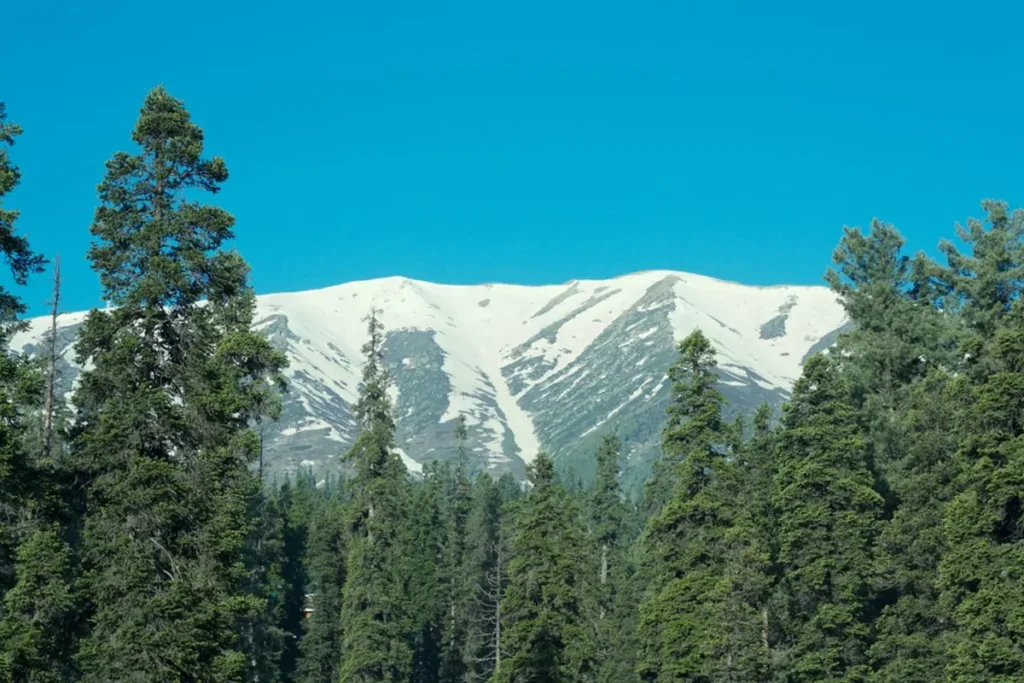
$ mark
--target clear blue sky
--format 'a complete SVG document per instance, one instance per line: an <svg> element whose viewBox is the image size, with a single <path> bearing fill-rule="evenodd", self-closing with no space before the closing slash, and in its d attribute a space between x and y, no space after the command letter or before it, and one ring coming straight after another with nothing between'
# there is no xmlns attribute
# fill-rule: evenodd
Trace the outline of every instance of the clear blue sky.
<svg viewBox="0 0 1024 683"><path fill-rule="evenodd" d="M145 92L160 83L184 101L207 134L208 152L225 157L232 176L217 201L237 216L238 247L252 264L258 292L295 290L393 274L451 283L490 282L550 283L658 268L687 270L755 284L819 283L843 224L866 225L876 216L897 224L915 248L931 249L988 196L1024 203L1024 94L1022 89L1024 2L882 2L485 2L157 2L34 0L5 5L0 46L0 99L26 131L13 152L25 179L7 205L23 210L21 225L39 250L63 256L68 309L97 305L99 287L84 258L103 163L114 151L130 149L130 132ZM37 314L47 297L44 276L26 293Z"/></svg>

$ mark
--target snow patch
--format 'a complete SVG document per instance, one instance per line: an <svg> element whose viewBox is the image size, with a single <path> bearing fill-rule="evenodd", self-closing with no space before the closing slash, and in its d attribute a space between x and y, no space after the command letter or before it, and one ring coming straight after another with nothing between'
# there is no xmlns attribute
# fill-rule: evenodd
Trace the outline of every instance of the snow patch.
<svg viewBox="0 0 1024 683"><path fill-rule="evenodd" d="M401 459L407 470L419 474L421 474L423 470L423 465L408 456L403 449L396 447L395 449Z"/></svg>
<svg viewBox="0 0 1024 683"><path fill-rule="evenodd" d="M628 398L621 404L608 413L604 418L583 433L582 437L594 432L613 418L630 403L640 397L643 393L644 388L651 382L653 378L647 378L638 388L634 390Z"/></svg>

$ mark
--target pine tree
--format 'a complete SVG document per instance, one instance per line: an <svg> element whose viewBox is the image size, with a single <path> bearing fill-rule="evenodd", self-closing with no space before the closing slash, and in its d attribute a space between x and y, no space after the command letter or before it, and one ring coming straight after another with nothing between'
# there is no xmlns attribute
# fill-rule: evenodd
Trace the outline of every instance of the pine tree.
<svg viewBox="0 0 1024 683"><path fill-rule="evenodd" d="M303 499L308 493L301 476L296 487L288 479L281 487L253 498L255 522L250 535L248 564L249 568L248 592L258 597L265 605L264 611L248 622L243 633L243 642L248 662L246 680L255 682L268 681L288 683L294 679L302 626L306 581L304 562L307 520L295 509L307 503Z"/></svg>
<svg viewBox="0 0 1024 683"><path fill-rule="evenodd" d="M74 588L77 578L77 568L71 544L75 512L69 484L71 474L64 468L61 454L56 447L62 445L62 439L53 439L49 458L39 447L39 440L33 435L23 435L26 453L39 453L38 457L31 460L23 486L17 527L19 541L14 565L15 585L5 594L0 607L0 681L7 683L31 681L40 683L77 680L72 654L81 627L77 622L80 604Z"/></svg>
<svg viewBox="0 0 1024 683"><path fill-rule="evenodd" d="M47 351L45 360L46 370L46 384L41 431L41 458L48 460L52 458L54 449L54 434L63 431L60 425L56 424L55 418L59 417L56 402L57 365L59 358L58 349L58 319L60 307L61 278L60 271L60 260L58 255L54 260L53 267L53 295L50 303L51 309L51 323L44 340Z"/></svg>
<svg viewBox="0 0 1024 683"><path fill-rule="evenodd" d="M342 606L342 641L339 679L351 683L378 681L404 682L409 680L412 657L409 639L411 629L408 596L410 566L407 560L410 494L404 466L395 450L393 410L387 393L389 378L383 360L384 334L378 311L373 310L368 318L368 340L363 349L365 360L356 413L362 430L347 457L355 465L356 473L351 483L352 502L350 507L346 575Z"/></svg>
<svg viewBox="0 0 1024 683"><path fill-rule="evenodd" d="M643 558L638 556L635 546L627 546L620 559L618 572L614 577L614 594L605 618L598 626L598 657L601 663L597 675L597 683L635 683L640 680L637 671L637 655L638 651L637 632L639 615L638 611L642 592L641 572L637 569Z"/></svg>
<svg viewBox="0 0 1024 683"><path fill-rule="evenodd" d="M272 493L261 492L252 499L253 523L249 531L246 562L248 573L245 589L247 594L256 598L262 606L261 611L252 613L244 622L241 632L241 644L246 660L244 680L248 683L269 683L281 679L280 665L285 645L285 634L280 626L283 619L280 591L283 584L282 567L284 556L284 514L279 499Z"/></svg>
<svg viewBox="0 0 1024 683"><path fill-rule="evenodd" d="M940 561L941 604L952 616L952 630L948 639L947 679L959 681L1018 681L1024 668L1024 493L1024 430L1020 407L1024 398L1024 307L1017 300L1006 315L996 314L996 307L982 306L977 312L976 329L996 325L992 339L980 340L981 362L992 372L974 385L967 408L958 458L961 472L957 482L958 493L946 507L944 525L945 550ZM977 276L984 280L996 275L982 271Z"/></svg>
<svg viewBox="0 0 1024 683"><path fill-rule="evenodd" d="M845 308L853 327L838 339L836 352L843 360L843 375L858 422L864 430L865 442L878 477L877 488L887 499L887 518L902 504L896 481L915 439L904 417L915 385L932 372L955 364L954 341L956 330L949 315L943 315L943 303L952 288L940 279L941 269L921 253L914 260L903 254L904 240L893 226L875 220L868 236L848 227L833 255L834 268L826 272L826 278Z"/></svg>
<svg viewBox="0 0 1024 683"><path fill-rule="evenodd" d="M595 606L588 596L593 595L594 569L588 559L579 514L562 485L556 480L553 460L542 452L531 465L531 481L533 488L515 518L509 569L509 586L501 605L505 628L502 645L508 650L494 674L494 683L521 683L536 681L576 683L595 680Z"/></svg>
<svg viewBox="0 0 1024 683"><path fill-rule="evenodd" d="M0 345L4 350L0 357L0 461L0 597L14 585L14 556L16 551L18 511L23 505L24 486L30 475L30 463L23 443L24 423L21 411L25 403L34 401L34 378L26 364L6 350L11 337L23 326L18 319L26 310L24 304L15 294L0 285ZM8 264L11 276L17 285L26 285L29 276L42 270L43 258L31 251L27 239L18 235L15 226L19 211L4 208L3 200L20 182L20 171L10 158L9 149L22 132L21 127L8 121L4 104L0 102L0 250Z"/></svg>
<svg viewBox="0 0 1024 683"><path fill-rule="evenodd" d="M775 583L773 560L775 535L774 518L769 511L771 480L774 472L771 434L767 425L769 410L763 405L755 416L755 436L747 443L736 442L730 447L731 461L721 468L721 479L715 484L724 490L728 508L725 516L729 525L723 535L720 549L723 585L719 615L724 625L724 641L714 669L713 679L727 681L769 680L771 673L773 590Z"/></svg>
<svg viewBox="0 0 1024 683"><path fill-rule="evenodd" d="M717 383L715 355L710 343L700 330L696 330L679 344L680 357L667 374L672 383L670 404L667 409L667 421L662 434L663 459L655 465L647 485L641 509L646 519L657 513L672 495L677 473L677 466L695 448L702 448L712 436L716 444L729 441L721 414L724 399L715 387Z"/></svg>
<svg viewBox="0 0 1024 683"><path fill-rule="evenodd" d="M481 683L489 680L495 669L500 665L505 649L502 640L501 602L507 587L508 560L509 552L503 514L503 496L498 484L486 472L479 475L473 484L472 501L467 523L466 542L467 547L464 571L468 594L466 613L465 680L469 683Z"/></svg>
<svg viewBox="0 0 1024 683"><path fill-rule="evenodd" d="M36 525L18 547L17 566L18 582L4 597L4 616L0 623L0 681L7 683L53 683L74 680L69 651L70 637L75 631L76 602L72 589L74 578L71 550L59 525L52 523L44 525Z"/></svg>
<svg viewBox="0 0 1024 683"><path fill-rule="evenodd" d="M613 435L605 435L596 453L597 476L587 502L592 542L598 573L595 584L598 615L598 681L610 683L617 681L623 683L633 678L635 669L633 636L635 629L635 593L632 589L634 578L629 555L630 543L633 539L632 511L625 501L619 482L619 459L622 447L621 440Z"/></svg>
<svg viewBox="0 0 1024 683"><path fill-rule="evenodd" d="M618 480L619 472L619 458L621 450L621 440L613 435L605 435L596 454L597 466L597 476L590 497L589 506L594 539L596 543L599 569L598 580L600 586L611 586L615 583L608 581L613 570L612 564L627 537L626 527L629 511L624 501ZM612 595L609 589L608 596Z"/></svg>
<svg viewBox="0 0 1024 683"><path fill-rule="evenodd" d="M854 326L839 338L838 347L844 358L844 376L854 406L865 415L875 440L881 442L876 449L886 461L899 456L902 444L886 444L887 437L894 440L892 421L908 388L933 368L949 360L949 331L943 329L942 318L936 306L940 292L927 294L938 268L922 256L912 259L902 253L905 241L892 225L875 220L868 235L855 228L847 228L833 255L835 267L827 270L826 279L836 293Z"/></svg>
<svg viewBox="0 0 1024 683"><path fill-rule="evenodd" d="M20 212L3 207L3 198L19 185L21 178L20 170L10 158L9 149L22 133L21 127L7 120L5 105L0 101L0 251L3 255L14 283L23 287L31 275L41 273L46 259L31 250L27 238L18 234L15 227ZM0 286L0 327L3 333L3 340L8 341L15 330L23 326L19 319L26 311L25 305L17 295Z"/></svg>
<svg viewBox="0 0 1024 683"><path fill-rule="evenodd" d="M280 662L281 677L282 683L288 683L297 680L298 663L305 616L306 596L309 579L306 563L307 547L312 510L316 504L317 497L314 480L311 473L299 471L296 476L294 484L281 489L280 496L284 513L282 575L282 587L280 597L281 608L279 626L285 635L285 641Z"/></svg>
<svg viewBox="0 0 1024 683"><path fill-rule="evenodd" d="M19 319L26 309L22 301L13 293L0 286L0 472L0 682L30 681L43 683L70 680L73 674L70 659L75 633L76 604L72 590L74 564L67 538L68 510L58 488L61 473L50 453L36 449L30 434L30 410L40 407L44 397L43 378L34 365L8 351L11 336L25 326ZM20 172L8 155L21 128L7 121L4 105L0 102L0 247L15 285L25 285L30 275L40 272L45 260L31 250L27 239L16 234L17 211L4 208L2 199L20 183Z"/></svg>
<svg viewBox="0 0 1024 683"><path fill-rule="evenodd" d="M445 538L442 574L442 599L445 612L443 634L443 646L440 674L441 683L462 683L466 676L468 622L468 610L474 591L466 572L468 535L467 527L472 501L472 490L468 475L468 432L464 415L459 416L455 432L457 455L455 468L444 467L444 508Z"/></svg>
<svg viewBox="0 0 1024 683"><path fill-rule="evenodd" d="M424 479L414 492L412 511L412 537L409 552L414 569L411 573L409 595L413 626L412 641L413 653L411 683L435 683L439 680L442 650L443 628L446 621L446 607L443 580L446 545L446 528L442 506L444 482L444 469L435 461L424 468Z"/></svg>
<svg viewBox="0 0 1024 683"><path fill-rule="evenodd" d="M87 509L81 539L90 630L79 647L80 681L242 680L244 665L236 625L262 608L258 600L245 597L244 540L249 530L249 501L259 486L249 467L260 445L249 425L276 408L276 390L264 380L275 377L286 361L251 326L255 298L247 282L249 269L238 254L221 249L232 236L233 217L221 209L189 199L202 191L215 193L228 176L222 158L203 159L203 135L181 103L158 87L147 95L133 134L138 154L117 153L108 164L92 229L95 240L89 255L112 309L90 312L77 343L78 363L94 365L83 374L76 394L75 463L87 477Z"/></svg>
<svg viewBox="0 0 1024 683"><path fill-rule="evenodd" d="M944 680L947 661L947 641L950 616L939 600L938 570L940 561L947 552L943 526L944 508L955 494L958 475L957 451L970 398L968 383L936 370L914 387L901 414L902 426L908 435L906 456L890 472L890 486L898 507L879 539L880 584L876 592L887 603L875 623L876 637L870 651L876 681L890 683L919 680Z"/></svg>
<svg viewBox="0 0 1024 683"><path fill-rule="evenodd" d="M304 621L304 632L300 641L300 654L296 679L300 683L337 683L341 649L342 620L341 613L342 597L346 574L345 519L340 490L328 490L310 512L310 526L304 562L309 579L305 608L312 610Z"/></svg>
<svg viewBox="0 0 1024 683"><path fill-rule="evenodd" d="M742 602L738 605L745 619L750 619L752 610L757 612L758 637L756 645L749 636L749 630L741 640L752 668L766 671L765 678L772 676L772 658L779 641L777 625L779 609L777 592L778 574L776 563L778 552L778 523L772 503L772 494L777 467L777 442L779 433L772 424L773 408L767 404L761 404L753 417L751 438L736 451L735 478L732 483L734 528L727 551L727 571L731 576L731 599L739 598Z"/></svg>
<svg viewBox="0 0 1024 683"><path fill-rule="evenodd" d="M673 491L666 505L648 522L642 542L648 577L647 592L640 609L638 673L644 681L721 681L728 652L727 626L723 620L723 600L728 588L723 577L725 539L732 524L727 485L729 478L723 444L724 432L721 419L722 396L715 390L715 354L707 338L697 329L680 344L680 359L669 372L673 383L673 401L668 410L669 418L663 439L666 453L674 456Z"/></svg>
<svg viewBox="0 0 1024 683"><path fill-rule="evenodd" d="M997 369L987 363L992 357L984 352L987 341L992 340L1013 303L1024 291L1024 210L1010 211L1007 202L987 200L981 203L986 213L985 222L971 218L966 226L957 225L957 235L967 248L967 254L961 252L952 242L942 241L939 246L948 261L947 267L938 271L936 278L950 294L945 300L947 310L956 312L962 320L958 351L966 359L965 368L977 379Z"/></svg>
<svg viewBox="0 0 1024 683"><path fill-rule="evenodd" d="M834 363L821 355L808 360L784 414L773 493L773 505L778 526L779 564L786 610L780 617L785 656L781 666L784 681L843 681L864 680L868 674L866 654L870 627L869 599L875 580L874 545L879 533L883 501L873 487L875 477L869 467L865 441L847 399L848 392Z"/></svg>

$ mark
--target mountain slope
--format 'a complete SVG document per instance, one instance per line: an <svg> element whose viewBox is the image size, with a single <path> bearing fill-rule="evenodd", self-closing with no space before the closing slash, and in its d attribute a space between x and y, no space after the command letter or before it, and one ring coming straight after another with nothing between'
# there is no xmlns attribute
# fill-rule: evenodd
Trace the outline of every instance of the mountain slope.
<svg viewBox="0 0 1024 683"><path fill-rule="evenodd" d="M832 292L822 287L751 287L680 272L654 271L600 281L578 281L552 286L483 285L452 286L395 278L349 283L314 291L259 296L257 324L290 357L289 391L280 421L263 425L266 470L279 473L305 466L325 472L340 467L340 456L353 441L356 428L350 407L357 394L365 326L362 320L372 307L380 308L388 332L385 351L394 379L400 445L407 464L414 471L433 458L444 459L454 455L453 423L461 413L467 418L474 461L482 468L520 474L541 448L551 452L564 467L586 474L592 449L601 434L614 429L625 441L628 452L624 467L628 480L640 481L656 451L669 391L664 374L675 358L674 343L699 326L717 347L724 392L733 410L749 411L763 400L778 403L785 400L807 353L829 340L846 319ZM49 321L38 319L13 341L14 348L34 352ZM61 343L68 346L84 314L62 315ZM62 387L69 390L78 370L68 363Z"/></svg>

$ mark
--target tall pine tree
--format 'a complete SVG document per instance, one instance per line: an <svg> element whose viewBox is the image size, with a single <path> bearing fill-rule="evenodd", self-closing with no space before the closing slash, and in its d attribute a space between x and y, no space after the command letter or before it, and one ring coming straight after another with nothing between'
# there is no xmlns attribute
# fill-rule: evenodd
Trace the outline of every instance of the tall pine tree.
<svg viewBox="0 0 1024 683"><path fill-rule="evenodd" d="M276 407L276 393L265 380L275 377L286 361L262 336L251 331L254 302L245 261L222 246L233 237L233 218L224 210L193 200L203 192L216 193L228 175L222 158L203 158L204 136L181 103L159 87L147 95L133 134L137 154L117 153L108 163L91 232L95 239L89 255L112 309L90 312L77 343L78 362L93 366L83 373L76 395L75 462L87 478L87 510L80 539L90 626L78 654L82 681L241 681L244 665L236 624L261 610L258 599L244 597L243 545L249 528L249 501L260 485L249 468L260 444L250 425Z"/></svg>
<svg viewBox="0 0 1024 683"><path fill-rule="evenodd" d="M447 622L444 583L444 563L447 538L443 507L446 468L435 461L424 468L424 480L414 491L411 513L412 538L409 553L414 571L410 572L409 598L413 628L412 637L413 653L411 683L435 683L439 680L442 652L442 630Z"/></svg>
<svg viewBox="0 0 1024 683"><path fill-rule="evenodd" d="M621 440L614 435L605 435L596 453L597 475L587 501L593 552L596 558L597 580L594 584L598 611L597 680L603 683L628 682L635 676L634 640L635 627L636 593L634 589L634 570L630 550L635 528L633 511L626 501L619 483L619 461L622 445Z"/></svg>
<svg viewBox="0 0 1024 683"><path fill-rule="evenodd" d="M866 417L881 458L887 461L899 456L901 443L886 443L896 438L893 425L886 423L894 418L904 395L913 382L924 377L929 369L949 360L949 333L936 306L945 287L934 291L932 274L937 272L937 266L922 256L912 259L902 253L905 241L892 225L875 220L868 235L855 228L847 228L833 255L834 268L827 270L826 279L838 296L853 325L838 341L839 352L845 357L844 377L855 407Z"/></svg>
<svg viewBox="0 0 1024 683"><path fill-rule="evenodd" d="M985 353L986 345L992 340L1013 303L1024 291L1024 210L1010 211L1007 202L987 200L981 203L987 217L983 220L970 219L966 226L957 225L957 235L967 248L964 254L951 241L942 241L939 246L947 260L947 266L939 271L936 278L950 294L944 300L946 310L955 311L963 321L959 328L958 348L966 368L977 380L1000 368L993 355Z"/></svg>
<svg viewBox="0 0 1024 683"><path fill-rule="evenodd" d="M482 683L489 680L495 669L499 667L506 649L502 638L504 625L501 616L501 602L507 589L509 555L505 500L498 484L485 472L478 476L473 485L471 506L467 522L466 543L467 547L463 573L466 581L466 642L464 656L465 680L469 683Z"/></svg>
<svg viewBox="0 0 1024 683"><path fill-rule="evenodd" d="M470 602L473 598L473 591L466 569L468 548L467 527L472 501L472 489L468 474L469 466L468 433L465 416L459 415L455 431L457 454L455 468L445 466L443 515L445 527L445 539L441 578L444 615L443 622L443 641L440 680L444 683L460 683L465 680L466 670L468 625L467 621Z"/></svg>
<svg viewBox="0 0 1024 683"><path fill-rule="evenodd" d="M23 496L30 477L30 459L24 444L25 424L21 410L32 401L35 390L35 379L26 364L8 351L11 336L23 325L18 320L25 310L24 304L17 295L0 286L0 344L4 352L0 355L0 464L0 598L14 584L14 559L17 537L18 510L25 504ZM27 239L17 234L16 224L20 212L4 207L4 197L18 186L21 178L19 169L10 158L9 150L23 130L19 126L8 121L4 104L0 102L0 250L8 264L12 278L18 286L26 284L29 276L41 270L43 259L30 249Z"/></svg>
<svg viewBox="0 0 1024 683"><path fill-rule="evenodd" d="M26 310L19 296L0 286L0 681L61 681L73 678L70 656L75 634L74 563L68 540L68 511L58 486L62 481L58 460L41 451L29 436L29 413L42 405L42 377L34 366L8 349L13 334L25 326L19 318ZM16 233L17 211L3 207L4 197L20 183L20 171L10 158L8 149L21 133L20 127L7 121L4 105L0 102L0 247L14 284L25 285L29 276L40 271L45 260L32 251L26 238Z"/></svg>
<svg viewBox="0 0 1024 683"><path fill-rule="evenodd" d="M341 612L342 598L346 574L345 513L339 488L326 490L310 512L309 532L304 561L308 579L305 608L311 610L305 618L296 678L299 683L337 683L341 654L341 636L343 627Z"/></svg>
<svg viewBox="0 0 1024 683"><path fill-rule="evenodd" d="M680 359L669 369L668 377L671 382L671 398L667 411L667 420L662 435L663 458L653 468L651 478L647 483L641 508L646 519L656 514L672 495L678 472L678 464L695 448L704 448L707 443L723 443L729 440L721 412L724 399L717 389L716 363L710 343L700 330L696 330L679 344Z"/></svg>
<svg viewBox="0 0 1024 683"><path fill-rule="evenodd" d="M940 602L939 563L947 552L943 523L945 507L955 494L959 465L956 455L970 399L969 383L936 370L915 385L900 414L901 426L907 433L906 454L890 469L888 482L898 507L880 535L878 549L880 572L877 594L884 607L874 626L876 634L870 653L877 681L888 683L916 680L944 680L947 661L947 638L951 620L946 607Z"/></svg>
<svg viewBox="0 0 1024 683"><path fill-rule="evenodd" d="M680 357L668 375L674 381L663 442L672 470L673 489L667 503L647 524L642 543L648 586L640 610L638 672L643 681L719 681L727 659L728 638L723 609L726 586L723 578L725 537L731 523L725 471L728 467L723 442L728 435L720 416L724 400L715 388L715 353L708 340L698 329L679 344ZM657 487L648 491L659 496Z"/></svg>
<svg viewBox="0 0 1024 683"><path fill-rule="evenodd" d="M508 589L501 604L505 630L503 646L507 651L493 677L494 683L525 683L529 681L544 681L550 683L581 683L596 680L595 613L592 585L596 578L590 554L586 552L580 513L556 477L553 460L542 452L531 465L532 489L515 517Z"/></svg>
<svg viewBox="0 0 1024 683"><path fill-rule="evenodd" d="M944 531L945 551L939 563L942 606L952 615L952 630L948 638L949 661L946 678L958 681L1018 681L1024 668L1024 421L1020 407L1024 404L1024 306L1017 299L1006 316L996 318L996 333L979 348L991 373L973 387L960 446L958 492L945 509Z"/></svg>
<svg viewBox="0 0 1024 683"><path fill-rule="evenodd" d="M388 396L389 376L383 360L384 328L375 309L367 319L369 339L363 347L364 367L356 413L362 430L346 458L355 466L356 474L352 480L345 585L342 604L342 642L339 675L341 680L352 683L377 682L406 683L411 675L412 650L410 646L411 620L408 592L411 568L407 552L409 547L410 489L404 466L395 449L395 425L392 405Z"/></svg>
<svg viewBox="0 0 1024 683"><path fill-rule="evenodd" d="M789 681L840 681L865 680L868 674L866 654L870 632L870 598L875 579L874 545L879 533L883 501L875 489L864 437L847 399L848 391L834 362L820 355L808 361L796 385L791 403L786 406L779 443L772 501L778 526L778 562L781 573L785 610L780 616L784 657L781 663L782 679Z"/></svg>

